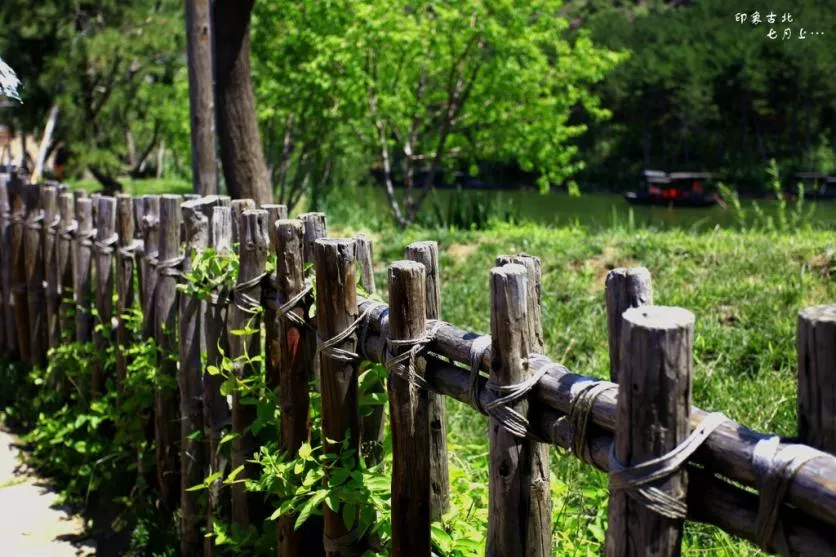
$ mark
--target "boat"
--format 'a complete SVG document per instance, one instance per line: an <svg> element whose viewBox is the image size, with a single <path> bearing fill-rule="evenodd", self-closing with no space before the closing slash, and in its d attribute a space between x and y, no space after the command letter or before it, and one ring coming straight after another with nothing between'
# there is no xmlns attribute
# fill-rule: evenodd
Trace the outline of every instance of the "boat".
<svg viewBox="0 0 836 557"><path fill-rule="evenodd" d="M647 189L643 191L625 193L624 198L628 203L638 205L653 205L679 207L707 207L715 205L717 201L716 195L707 191L704 184L713 178L713 174L707 173L677 172L667 174L663 171L653 170L645 170L643 174L647 184Z"/></svg>

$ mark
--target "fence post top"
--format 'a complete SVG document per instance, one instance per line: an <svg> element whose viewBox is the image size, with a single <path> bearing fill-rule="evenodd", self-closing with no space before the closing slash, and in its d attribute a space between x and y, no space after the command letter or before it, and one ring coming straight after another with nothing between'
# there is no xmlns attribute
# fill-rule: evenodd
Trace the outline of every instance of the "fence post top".
<svg viewBox="0 0 836 557"><path fill-rule="evenodd" d="M511 277L520 275L527 279L527 270L524 266L517 263L508 263L501 266L496 266L491 269L491 276L498 276Z"/></svg>
<svg viewBox="0 0 836 557"><path fill-rule="evenodd" d="M807 320L819 322L831 322L836 323L836 304L828 304L824 305L817 305L804 308L799 311L799 317Z"/></svg>
<svg viewBox="0 0 836 557"><path fill-rule="evenodd" d="M314 241L315 245L321 246L324 248L332 247L353 246L357 243L354 238L321 238Z"/></svg>
<svg viewBox="0 0 836 557"><path fill-rule="evenodd" d="M393 272L414 271L421 271L422 277L425 272L425 266L421 263L416 261L408 260L399 260L390 264L389 269L390 276Z"/></svg>
<svg viewBox="0 0 836 557"><path fill-rule="evenodd" d="M648 329L663 330L669 330L692 326L695 321L695 315L690 311L680 307L647 305L628 309L622 314L624 320L633 325Z"/></svg>

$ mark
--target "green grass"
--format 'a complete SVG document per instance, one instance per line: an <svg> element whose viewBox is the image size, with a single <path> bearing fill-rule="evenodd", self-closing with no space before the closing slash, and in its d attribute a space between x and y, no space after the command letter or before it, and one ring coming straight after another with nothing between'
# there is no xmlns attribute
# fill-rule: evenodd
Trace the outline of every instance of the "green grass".
<svg viewBox="0 0 836 557"><path fill-rule="evenodd" d="M753 429L787 435L795 434L795 326L798 310L805 306L836 301L836 246L831 233L810 231L787 234L717 230L696 234L675 230L661 232L645 228L592 231L580 227L550 228L542 226L497 224L487 232L413 230L403 233L387 229L376 236L377 282L385 287L386 264L402 257L404 247L413 240L435 239L441 244L442 318L461 327L479 332L489 332L489 271L497 254L523 252L541 257L543 265L543 322L548 354L578 372L602 378L608 376L607 333L603 287L607 270L619 266L645 265L653 275L655 304L686 307L697 315L694 348L694 403L706 410L719 411ZM554 454L552 458L556 555L600 555L606 515L606 477L569 456ZM467 497L474 497L475 486L487 486L487 424L485 418L462 404L449 401L449 441L454 453L453 460L469 477ZM689 523L686 533L686 555L758 555L759 551L746 542L731 537L712 527ZM354 231L344 228L334 233L346 235Z"/></svg>
<svg viewBox="0 0 836 557"><path fill-rule="evenodd" d="M177 179L147 179L137 180L129 178L122 178L120 180L124 187L124 192L134 195L173 194L184 194L192 192L192 184L188 181ZM92 192L101 191L102 187L100 183L93 179L71 180L66 183L74 190L83 189Z"/></svg>

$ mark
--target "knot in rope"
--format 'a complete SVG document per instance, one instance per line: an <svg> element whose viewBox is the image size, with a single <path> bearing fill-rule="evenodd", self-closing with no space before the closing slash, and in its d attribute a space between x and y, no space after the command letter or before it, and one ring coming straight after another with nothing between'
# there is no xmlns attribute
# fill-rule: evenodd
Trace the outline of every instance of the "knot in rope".
<svg viewBox="0 0 836 557"><path fill-rule="evenodd" d="M119 239L118 234L114 233L102 240L96 240L93 245L94 249L98 255L107 255L112 254L114 250L113 246L115 246Z"/></svg>
<svg viewBox="0 0 836 557"><path fill-rule="evenodd" d="M271 291L265 297L265 305L276 313L277 318L285 317L296 326L300 328L312 328L308 320L308 316L309 300L306 299L311 292L313 287L309 281L305 281L305 285L303 289L283 303L279 303L278 288L275 275L270 275L270 281ZM295 313L294 309L302 309L302 315Z"/></svg>
<svg viewBox="0 0 836 557"><path fill-rule="evenodd" d="M97 229L90 229L85 231L77 231L76 238L80 240L81 245L85 247L93 247L93 240L97 234Z"/></svg>
<svg viewBox="0 0 836 557"><path fill-rule="evenodd" d="M45 218L42 211L36 215L32 218L26 221L25 222L25 229L32 230L41 230L41 224Z"/></svg>
<svg viewBox="0 0 836 557"><path fill-rule="evenodd" d="M78 223L76 220L72 220L68 225L59 230L59 235L61 239L73 241L74 237L74 233L78 228Z"/></svg>
<svg viewBox="0 0 836 557"><path fill-rule="evenodd" d="M56 216L53 221L48 224L46 230L49 236L55 237L57 233L57 228L60 223L60 217Z"/></svg>
<svg viewBox="0 0 836 557"><path fill-rule="evenodd" d="M684 519L687 515L687 506L685 500L668 494L649 484L667 477L678 471L716 428L728 419L724 414L716 412L707 415L688 437L674 449L663 455L633 466L624 466L615 456L615 442L611 445L609 457L609 485L611 489L626 491L627 495L658 514L674 519Z"/></svg>
<svg viewBox="0 0 836 557"><path fill-rule="evenodd" d="M791 481L797 472L811 460L824 454L808 446L796 444L780 446L780 437L775 436L759 440L753 452L752 462L756 475L756 482L760 495L755 529L756 543L768 552L773 549L783 554L789 554L786 534L779 521L780 508ZM776 547L770 548L773 534L777 534Z"/></svg>
<svg viewBox="0 0 836 557"><path fill-rule="evenodd" d="M528 419L519 412L508 405L518 402L529 393L545 374L548 368L544 367L535 371L532 375L517 383L509 385L499 385L490 380L484 386L499 396L483 406L489 415L502 423L503 427L512 434L518 437L545 441L530 432ZM530 361L524 360L523 365L528 368Z"/></svg>
<svg viewBox="0 0 836 557"><path fill-rule="evenodd" d="M433 324L431 329L425 331L418 337L410 339L388 339L389 353L390 357L384 363L386 369L390 375L395 374L406 380L410 386L411 392L417 388L426 389L427 385L425 378L416 373L415 360L421 351L425 349L433 339L443 323L438 320L429 320ZM394 357L391 353L391 348L409 347L409 349Z"/></svg>
<svg viewBox="0 0 836 557"><path fill-rule="evenodd" d="M181 273L179 268L182 263L184 258L182 255L177 255L179 256L160 261L155 259L155 265L157 270L161 276L180 277Z"/></svg>
<svg viewBox="0 0 836 557"><path fill-rule="evenodd" d="M117 256L121 259L130 259L134 258L137 252L141 251L143 244L142 240L138 239L134 239L129 245L125 246L120 246L117 250Z"/></svg>
<svg viewBox="0 0 836 557"><path fill-rule="evenodd" d="M364 310L348 327L338 334L330 339L324 340L317 334L318 343L316 352L331 359L348 363L357 361L361 359L360 355L352 351L336 346L348 339L356 330L358 326L371 312L374 306L367 306Z"/></svg>
<svg viewBox="0 0 836 557"><path fill-rule="evenodd" d="M261 308L261 304L260 299L255 299L244 291L259 285L262 280L266 275L266 273L262 273L246 281L236 283L232 288L232 301L237 308L246 313L253 315L257 314Z"/></svg>

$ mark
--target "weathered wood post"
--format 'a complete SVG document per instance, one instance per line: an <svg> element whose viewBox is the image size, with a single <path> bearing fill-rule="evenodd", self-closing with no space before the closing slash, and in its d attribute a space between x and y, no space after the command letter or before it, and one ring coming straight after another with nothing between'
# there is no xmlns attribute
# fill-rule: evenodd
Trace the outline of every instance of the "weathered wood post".
<svg viewBox="0 0 836 557"><path fill-rule="evenodd" d="M143 257L139 266L141 280L140 287L140 299L143 316L143 339L154 338L154 294L157 283L157 277L156 266L159 253L160 231L160 195L145 195L142 199L142 217L138 223L141 230L143 242Z"/></svg>
<svg viewBox="0 0 836 557"><path fill-rule="evenodd" d="M246 379L260 372L258 364L249 360L260 354L261 298L261 288L269 247L267 228L267 212L263 210L245 210L239 220L239 271L232 305L229 310L227 331L231 357L234 363L236 373L239 379ZM241 391L236 389L232 394L232 427L236 437L232 440L231 453L231 467L235 469L243 465L244 469L237 479L253 478L257 476L258 467L249 461L256 450L256 445L251 426L256 417L256 406L241 404ZM232 520L245 528L253 521L258 507L257 494L245 492L243 483L236 483L231 486L232 502Z"/></svg>
<svg viewBox="0 0 836 557"><path fill-rule="evenodd" d="M353 239L324 239L314 241L314 257L316 277L316 309L317 326L321 341L318 347L320 353L322 405L322 431L324 452L339 454L344 439L348 438L348 449L358 453L360 432L357 393L359 358L348 355L357 351L357 334L352 328L358 316L356 289L356 245ZM324 504L324 538L326 555L335 556L350 554L357 544L356 530L348 530L339 508L337 513ZM342 336L346 336L339 343L331 340Z"/></svg>
<svg viewBox="0 0 836 557"><path fill-rule="evenodd" d="M194 437L195 432L203 432L201 343L202 329L202 303L200 299L181 293L179 303L179 358L180 366L177 374L180 398L181 438L180 462L181 466L180 498L181 510L180 547L182 555L199 555L202 545L199 510L201 493L188 489L202 482L204 470L204 442ZM210 197L198 198L182 203L182 213L185 231L185 249L181 272L186 273L191 272L193 256L208 247L209 221L204 205L214 206L217 198Z"/></svg>
<svg viewBox="0 0 836 557"><path fill-rule="evenodd" d="M618 383L619 356L620 350L620 337L622 329L622 317L624 312L631 307L639 307L652 304L652 284L650 272L644 266L634 268L617 268L608 272L605 284L610 362L610 378L612 382Z"/></svg>
<svg viewBox="0 0 836 557"><path fill-rule="evenodd" d="M238 224L244 211L257 209L256 202L252 199L237 199L231 200L232 218L233 227L232 228L232 238L233 244L237 244L240 241L238 233Z"/></svg>
<svg viewBox="0 0 836 557"><path fill-rule="evenodd" d="M92 200L88 198L77 198L76 203L76 217L78 224L74 239L73 263L74 279L74 284L73 288L76 320L76 340L83 343L91 342L93 330L92 307L92 239L95 232L93 228L92 205Z"/></svg>
<svg viewBox="0 0 836 557"><path fill-rule="evenodd" d="M489 433L490 447L489 520L486 556L546 556L551 554L550 515L543 519L549 509L548 501L538 500L542 495L542 490L532 489L533 479L544 472L536 469L538 463L536 442L511 432L499 417L491 417ZM535 343L528 314L528 272L525 266L509 264L491 270L492 311L491 315L492 359L490 381L499 386L515 385L530 377L531 371L528 365L528 358ZM528 399L524 397L507 407L523 417L527 416L529 407Z"/></svg>
<svg viewBox="0 0 836 557"><path fill-rule="evenodd" d="M116 380L117 392L123 393L128 363L126 349L131 341L125 322L126 312L134 307L134 295L133 272L135 267L137 242L134 237L135 232L134 217L134 200L129 194L119 194L115 197L117 201L116 214L116 224L118 236L118 249L116 253L115 277L117 294L116 305L116 317L117 321L115 353L116 361Z"/></svg>
<svg viewBox="0 0 836 557"><path fill-rule="evenodd" d="M542 323L541 301L542 297L542 264L538 257L521 254L515 255L502 255L497 258L496 265L500 267L506 264L517 264L525 267L527 274L527 282L526 337L529 341L529 354L545 354L545 342ZM530 493L530 506L527 512L531 521L540 530L544 530L551 539L551 518L552 514L551 489L549 474L550 446L543 443L531 443L530 448L532 461L530 477L528 477Z"/></svg>
<svg viewBox="0 0 836 557"><path fill-rule="evenodd" d="M60 286L58 281L56 252L58 217L58 187L48 185L41 188L41 204L43 212L43 225L41 242L43 251L45 289L46 293L46 333L47 349L56 347L60 344L59 315L59 296Z"/></svg>
<svg viewBox="0 0 836 557"><path fill-rule="evenodd" d="M286 205L280 204L263 204L260 208L268 212L267 224L268 234L270 242L270 249L271 253L275 252L276 246L276 235L275 224L278 220L287 219L288 213Z"/></svg>
<svg viewBox="0 0 836 557"><path fill-rule="evenodd" d="M312 212L299 215L298 219L302 221L304 230L304 260L305 266L314 265L314 244L316 240L327 237L327 230L326 217L324 213L316 212ZM314 357L313 371L314 377L314 388L318 393L321 384L320 375L320 363L321 357L319 352L317 351Z"/></svg>
<svg viewBox="0 0 836 557"><path fill-rule="evenodd" d="M443 395L428 391L429 406L428 406L430 430L430 457L431 521L438 521L449 508L449 495L450 489L448 463L446 406ZM424 266L426 279L426 297L425 306L427 319L441 320L441 287L439 269L438 245L434 240L410 243L405 250L406 258L420 263Z"/></svg>
<svg viewBox="0 0 836 557"><path fill-rule="evenodd" d="M22 362L31 362L29 322L29 316L27 304L27 296L26 271L24 261L24 230L27 210L25 198L24 185L18 176L13 175L8 185L10 195L11 209L9 244L10 250L12 304L14 311L14 328L18 342L17 347L17 355Z"/></svg>
<svg viewBox="0 0 836 557"><path fill-rule="evenodd" d="M176 295L177 275L181 259L179 244L181 213L181 195L163 195L160 201L159 224L159 253L156 267L157 277L154 299L154 335L158 349L158 376L162 379L155 390L155 431L157 472L161 502L170 510L175 510L179 492L178 444L180 440L178 392L177 387L177 314Z"/></svg>
<svg viewBox="0 0 836 557"><path fill-rule="evenodd" d="M221 394L220 386L224 379L220 374L214 375L205 372L203 376L203 390L202 394L204 431L208 440L207 476L225 471L227 458L218 451L220 441L230 428L230 411L226 397ZM230 354L226 326L228 308L227 301L216 291L205 306L204 328L205 334L206 365L221 368L222 354ZM231 207L222 205L212 208L209 219L209 246L217 254L226 254L231 250L232 226ZM213 532L213 517L224 518L228 516L229 499L226 489L218 479L210 487L208 491L207 520L206 529L208 534ZM208 557L214 554L214 546L212 537L207 537L204 546L204 554Z"/></svg>
<svg viewBox="0 0 836 557"><path fill-rule="evenodd" d="M313 376L313 357L316 347L316 333L306 326L307 310L312 298L310 294L305 294L307 289L304 273L304 236L303 225L299 220L282 220L275 222L276 254L275 288L277 309L271 310L275 321L275 338L268 337L267 376L271 383L277 385L281 415L281 446L291 459L297 454L301 445L310 440L311 432L309 383ZM296 515L286 515L277 520L278 557L311 556L322 554L322 523L311 518L298 530L294 529Z"/></svg>
<svg viewBox="0 0 836 557"><path fill-rule="evenodd" d="M97 356L94 361L93 369L92 392L94 396L104 392L106 381L103 368L106 349L113 341L113 330L112 326L114 281L113 272L113 255L118 239L116 232L116 199L108 196L101 196L97 198L96 223L96 239L94 245L96 277L96 308L100 325L94 329L94 341Z"/></svg>
<svg viewBox="0 0 836 557"><path fill-rule="evenodd" d="M658 306L645 306L624 311L618 375L619 387L613 454L622 467L632 467L665 454L675 448L688 437L691 399L692 343L695 317L692 313L682 308ZM606 552L609 557L672 556L680 554L684 520L667 517L652 510L623 491L611 490L608 510L609 524L607 533ZM683 469L649 485L678 500L684 500L687 487L687 474Z"/></svg>
<svg viewBox="0 0 836 557"><path fill-rule="evenodd" d="M392 359L408 352L407 359L401 362L390 360L388 385L390 416L393 441L393 465L391 485L392 503L392 555L396 557L405 556L429 556L431 551L430 536L430 438L427 390L423 383L426 361L412 349L419 347L426 333L425 284L425 268L420 262L400 261L389 266L389 302L390 312L389 340Z"/></svg>
<svg viewBox="0 0 836 557"><path fill-rule="evenodd" d="M36 185L25 185L27 212L24 234L24 258L29 320L30 357L29 362L33 365L45 366L47 351L46 324L44 277L44 264L42 246L43 213L40 201L40 187Z"/></svg>
<svg viewBox="0 0 836 557"><path fill-rule="evenodd" d="M802 442L836 455L836 304L808 307L799 312L797 330L798 376L798 395L797 408L799 435Z"/></svg>
<svg viewBox="0 0 836 557"><path fill-rule="evenodd" d="M383 404L372 407L367 415L361 417L361 452L368 467L379 463L383 457L383 444L385 436L385 425L384 420L385 408ZM354 236L357 247L357 258L360 271L360 283L366 294L370 296L374 294L376 289L373 262L373 243L365 234L359 233ZM384 383L382 379L367 387L367 394L385 393Z"/></svg>
<svg viewBox="0 0 836 557"><path fill-rule="evenodd" d="M72 193L66 192L59 195L59 208L60 220L58 228L58 234L56 251L57 273L59 283L60 303L60 333L62 342L72 342L75 338L75 321L74 317L75 309L73 301L74 293L73 250L76 226L75 215L75 205Z"/></svg>
<svg viewBox="0 0 836 557"><path fill-rule="evenodd" d="M298 218L303 222L304 230L305 254L305 264L314 264L314 244L316 240L327 237L327 227L325 214L320 212L301 213Z"/></svg>
<svg viewBox="0 0 836 557"><path fill-rule="evenodd" d="M9 175L5 173L0 173L0 284L2 288L2 294L3 304L1 317L4 331L3 340L6 355L13 359L18 351L18 344L16 332L14 307L13 302L12 259L12 248L11 239L12 233L9 190L8 189Z"/></svg>

